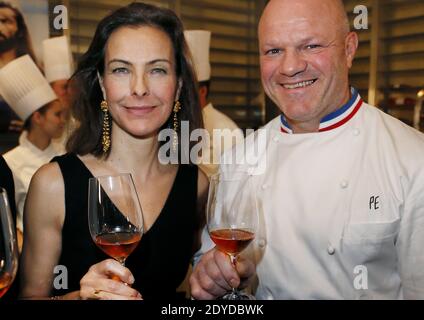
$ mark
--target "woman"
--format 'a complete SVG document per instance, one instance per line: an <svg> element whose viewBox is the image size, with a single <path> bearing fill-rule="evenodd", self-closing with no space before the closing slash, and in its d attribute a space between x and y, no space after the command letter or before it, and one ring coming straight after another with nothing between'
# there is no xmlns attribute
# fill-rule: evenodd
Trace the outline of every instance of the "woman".
<svg viewBox="0 0 424 320"><path fill-rule="evenodd" d="M68 154L41 168L32 180L25 215L25 226L32 226L26 234L22 260L23 271L21 297L36 298L59 294L61 299L138 299L173 298L177 287L183 281L192 256L198 247L208 183L207 178L193 165L162 164L158 159L159 145L158 136L161 129L177 125L182 120L189 121L191 131L199 127L201 122L193 72L189 61L181 22L172 11L140 3L135 3L114 12L100 22L88 51L82 58L75 75L80 90L75 116L81 124L68 143ZM128 171L132 174L144 213L145 233L139 245L126 261L126 269L116 261L109 258L96 247L90 236L87 219L87 203L88 177L114 174ZM65 276L68 286L63 285Z"/></svg>

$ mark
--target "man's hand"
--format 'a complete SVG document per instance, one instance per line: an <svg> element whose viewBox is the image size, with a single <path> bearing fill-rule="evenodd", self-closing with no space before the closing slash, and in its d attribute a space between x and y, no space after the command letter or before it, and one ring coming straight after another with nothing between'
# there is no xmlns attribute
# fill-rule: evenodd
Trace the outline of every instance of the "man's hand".
<svg viewBox="0 0 424 320"><path fill-rule="evenodd" d="M230 257L226 254L216 249L212 249L202 256L202 257L194 269L190 279L191 294L193 298L200 300L215 299L222 296L233 288L246 287L249 281L255 273L255 266L252 261L239 257L236 262L235 269L231 262Z"/></svg>

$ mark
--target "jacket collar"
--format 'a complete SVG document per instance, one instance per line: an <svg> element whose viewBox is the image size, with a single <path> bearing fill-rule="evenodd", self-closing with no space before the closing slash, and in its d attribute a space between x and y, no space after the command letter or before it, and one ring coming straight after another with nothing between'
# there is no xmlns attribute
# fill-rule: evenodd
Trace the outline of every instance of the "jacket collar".
<svg viewBox="0 0 424 320"><path fill-rule="evenodd" d="M363 101L356 89L352 87L351 90L352 95L348 102L333 112L325 116L320 122L319 128L318 132L322 132L331 130L341 126L352 118L360 108L363 102ZM281 124L280 131L283 133L287 133L292 134L293 132L283 114L280 116Z"/></svg>

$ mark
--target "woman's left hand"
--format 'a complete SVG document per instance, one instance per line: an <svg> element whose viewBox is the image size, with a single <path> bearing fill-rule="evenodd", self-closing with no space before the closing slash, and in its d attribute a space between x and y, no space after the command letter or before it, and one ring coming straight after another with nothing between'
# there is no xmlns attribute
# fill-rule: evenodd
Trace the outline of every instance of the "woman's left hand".
<svg viewBox="0 0 424 320"><path fill-rule="evenodd" d="M135 280L129 269L123 266L115 260L111 259L107 259L90 267L89 271L83 277L80 282L80 297L84 300L90 299L119 300L139 300L143 298L140 293L131 287Z"/></svg>

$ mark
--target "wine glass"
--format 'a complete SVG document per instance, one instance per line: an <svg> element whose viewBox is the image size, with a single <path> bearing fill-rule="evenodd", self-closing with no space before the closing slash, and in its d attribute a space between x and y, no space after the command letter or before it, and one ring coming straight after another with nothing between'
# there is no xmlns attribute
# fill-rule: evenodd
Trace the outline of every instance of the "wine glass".
<svg viewBox="0 0 424 320"><path fill-rule="evenodd" d="M259 220L255 193L253 191L251 181L252 177L246 173L240 172L234 172L230 173L219 173L211 177L208 199L207 212L207 226L210 237L219 250L229 255L229 256L235 268L238 254L246 248L254 238L258 228ZM254 296L244 293L239 292L237 288L233 288L231 293L225 295L220 299L233 300L253 300Z"/></svg>
<svg viewBox="0 0 424 320"><path fill-rule="evenodd" d="M6 191L2 188L0 188L0 298L8 291L15 278L18 266L18 250L16 238L15 225L13 221Z"/></svg>
<svg viewBox="0 0 424 320"><path fill-rule="evenodd" d="M124 267L126 258L134 251L141 239L144 228L142 210L136 190L131 174L127 173L123 174L95 177L89 179L88 203L88 217L90 233L92 238L96 245L108 255L118 261Z"/></svg>

